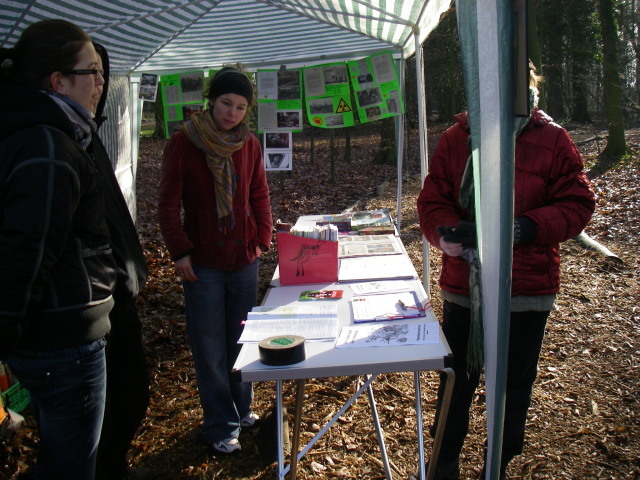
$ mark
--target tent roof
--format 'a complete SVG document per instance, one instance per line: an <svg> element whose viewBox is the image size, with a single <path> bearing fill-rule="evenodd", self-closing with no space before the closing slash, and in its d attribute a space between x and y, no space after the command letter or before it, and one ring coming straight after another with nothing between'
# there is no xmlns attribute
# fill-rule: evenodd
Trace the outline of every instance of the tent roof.
<svg viewBox="0 0 640 480"><path fill-rule="evenodd" d="M420 44L436 26L441 16L451 5L451 0L198 0L191 1L133 0L116 1L68 0L5 0L0 15L0 46L12 46L27 25L44 18L65 18L77 24L108 49L113 73L184 71L188 69L214 68L226 63L240 62L247 67L271 67L324 63L362 57L391 49L396 56L408 57L415 52L414 31L418 32Z"/></svg>

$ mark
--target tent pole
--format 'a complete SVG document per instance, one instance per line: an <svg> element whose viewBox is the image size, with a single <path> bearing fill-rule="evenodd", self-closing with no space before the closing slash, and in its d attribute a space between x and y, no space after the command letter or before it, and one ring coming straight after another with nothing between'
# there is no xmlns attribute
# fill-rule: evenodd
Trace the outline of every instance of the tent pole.
<svg viewBox="0 0 640 480"><path fill-rule="evenodd" d="M397 212L396 219L398 232L401 232L402 208L403 164L404 154L405 122L404 114L394 116L395 122L395 131L397 150ZM399 82L401 86L401 92L405 93L405 60L403 56L398 62ZM406 105L405 98L402 102Z"/></svg>
<svg viewBox="0 0 640 480"><path fill-rule="evenodd" d="M427 129L426 108L423 51L419 39L419 29L415 26L414 31L415 51L416 77L418 108L419 132L420 155L421 169L421 185L423 185L426 176L428 172L427 153ZM423 235L422 240L423 276L423 285L428 297L430 298L429 246Z"/></svg>

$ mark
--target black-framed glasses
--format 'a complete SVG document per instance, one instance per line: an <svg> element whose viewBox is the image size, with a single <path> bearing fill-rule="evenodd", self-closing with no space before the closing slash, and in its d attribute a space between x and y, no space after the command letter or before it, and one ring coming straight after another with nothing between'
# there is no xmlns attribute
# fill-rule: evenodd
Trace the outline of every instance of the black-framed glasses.
<svg viewBox="0 0 640 480"><path fill-rule="evenodd" d="M104 71L96 69L73 69L75 70L70 70L62 72L63 74L68 75L74 74L77 75L93 75L96 80L100 77L104 80Z"/></svg>

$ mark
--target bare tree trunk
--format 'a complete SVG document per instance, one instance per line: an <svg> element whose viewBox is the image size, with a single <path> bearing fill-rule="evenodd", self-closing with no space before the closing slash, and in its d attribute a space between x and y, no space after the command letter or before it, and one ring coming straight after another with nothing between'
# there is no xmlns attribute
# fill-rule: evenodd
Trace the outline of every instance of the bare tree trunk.
<svg viewBox="0 0 640 480"><path fill-rule="evenodd" d="M609 134L607 145L602 153L601 157L606 157L610 159L616 159L626 154L627 149L622 108L622 81L619 71L618 53L619 41L617 30L613 0L598 0L598 11L600 19L603 49L603 77L605 105Z"/></svg>
<svg viewBox="0 0 640 480"><path fill-rule="evenodd" d="M394 118L390 117L380 120L379 121L381 130L380 135L379 149L372 161L376 164L385 164L394 165L396 161L396 144L394 122Z"/></svg>
<svg viewBox="0 0 640 480"><path fill-rule="evenodd" d="M351 162L351 133L352 127L348 127L344 129L345 137L345 145L344 152L343 161L348 163Z"/></svg>
<svg viewBox="0 0 640 480"><path fill-rule="evenodd" d="M159 92L154 103L155 130L152 135L152 138L159 139L165 138L164 110L163 109L162 97Z"/></svg>

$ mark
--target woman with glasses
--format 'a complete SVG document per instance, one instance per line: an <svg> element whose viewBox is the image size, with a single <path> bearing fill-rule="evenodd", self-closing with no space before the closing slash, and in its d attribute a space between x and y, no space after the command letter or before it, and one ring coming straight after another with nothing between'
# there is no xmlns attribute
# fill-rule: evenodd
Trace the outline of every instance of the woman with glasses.
<svg viewBox="0 0 640 480"><path fill-rule="evenodd" d="M109 314L113 304L112 291L116 278L106 222L101 180L93 158L86 151L96 130L92 112L102 92L103 84L96 51L88 35L75 25L63 20L48 20L32 24L24 30L14 48L0 50L0 359L5 359L18 379L30 392L32 409L38 425L40 444L35 479L95 479L96 455L105 402L105 336L110 329Z"/></svg>

